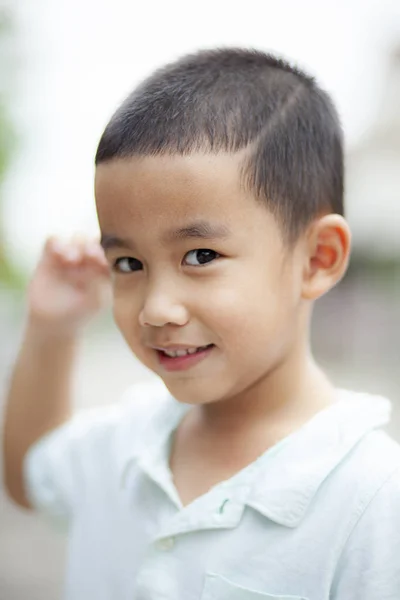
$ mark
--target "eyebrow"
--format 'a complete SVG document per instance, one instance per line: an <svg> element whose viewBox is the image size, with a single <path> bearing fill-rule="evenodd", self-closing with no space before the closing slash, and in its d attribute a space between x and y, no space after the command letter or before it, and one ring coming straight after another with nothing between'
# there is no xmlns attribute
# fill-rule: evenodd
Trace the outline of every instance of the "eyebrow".
<svg viewBox="0 0 400 600"><path fill-rule="evenodd" d="M121 248L129 248L130 246L129 241L111 234L102 234L100 240L100 244L105 251L107 250Z"/></svg>
<svg viewBox="0 0 400 600"><path fill-rule="evenodd" d="M169 232L165 236L166 241L171 241L191 238L212 239L217 239L226 238L230 232L229 228L225 225L220 223L211 223L204 220L200 220Z"/></svg>
<svg viewBox="0 0 400 600"><path fill-rule="evenodd" d="M229 236L230 230L226 225L218 223L211 223L207 221L201 220L167 232L164 237L166 242L171 242L177 240L181 240L193 238L210 240L211 239L223 239ZM112 234L102 234L101 237L100 243L103 249L107 250L119 248L130 248L133 244L131 240L120 238Z"/></svg>

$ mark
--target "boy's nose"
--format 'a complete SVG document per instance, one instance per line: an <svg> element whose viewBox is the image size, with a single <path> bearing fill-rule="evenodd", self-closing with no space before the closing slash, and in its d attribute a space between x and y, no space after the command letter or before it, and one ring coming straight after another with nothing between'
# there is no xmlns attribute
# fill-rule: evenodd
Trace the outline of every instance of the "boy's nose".
<svg viewBox="0 0 400 600"><path fill-rule="evenodd" d="M153 291L153 293L147 295L139 315L139 322L141 326L146 326L161 327L170 324L180 326L185 325L189 319L189 315L187 310L181 302L177 301L176 297L165 292Z"/></svg>

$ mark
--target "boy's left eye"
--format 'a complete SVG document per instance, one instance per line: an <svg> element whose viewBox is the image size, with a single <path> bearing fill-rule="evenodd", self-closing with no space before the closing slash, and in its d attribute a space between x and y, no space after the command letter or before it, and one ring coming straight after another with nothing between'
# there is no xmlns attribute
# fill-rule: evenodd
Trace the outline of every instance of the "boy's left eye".
<svg viewBox="0 0 400 600"><path fill-rule="evenodd" d="M192 266L201 266L211 262L220 257L218 253L212 250L208 249L198 249L190 251L185 255L184 260L184 264Z"/></svg>

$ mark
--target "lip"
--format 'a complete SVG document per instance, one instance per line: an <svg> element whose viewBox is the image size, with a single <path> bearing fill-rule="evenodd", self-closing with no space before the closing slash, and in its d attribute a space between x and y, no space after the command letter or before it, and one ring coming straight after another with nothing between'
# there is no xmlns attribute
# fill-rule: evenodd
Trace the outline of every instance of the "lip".
<svg viewBox="0 0 400 600"><path fill-rule="evenodd" d="M161 348L155 348L160 365L169 372L186 370L191 368L207 358L214 348L213 345L198 352L179 357L170 357L164 354ZM189 349L191 346L185 346L173 346L165 347L162 349L174 350ZM192 346L193 349L196 346Z"/></svg>

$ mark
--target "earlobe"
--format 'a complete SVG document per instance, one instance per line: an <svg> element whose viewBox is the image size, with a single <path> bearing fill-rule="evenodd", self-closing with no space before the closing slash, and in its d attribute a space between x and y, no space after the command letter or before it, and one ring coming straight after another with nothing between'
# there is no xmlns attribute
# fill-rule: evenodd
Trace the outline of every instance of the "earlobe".
<svg viewBox="0 0 400 600"><path fill-rule="evenodd" d="M306 241L304 270L303 275L302 298L310 300L315 300L323 295L336 285L343 277L347 269L350 254L351 236L349 226L342 216L334 214L329 214L313 222L310 227Z"/></svg>

